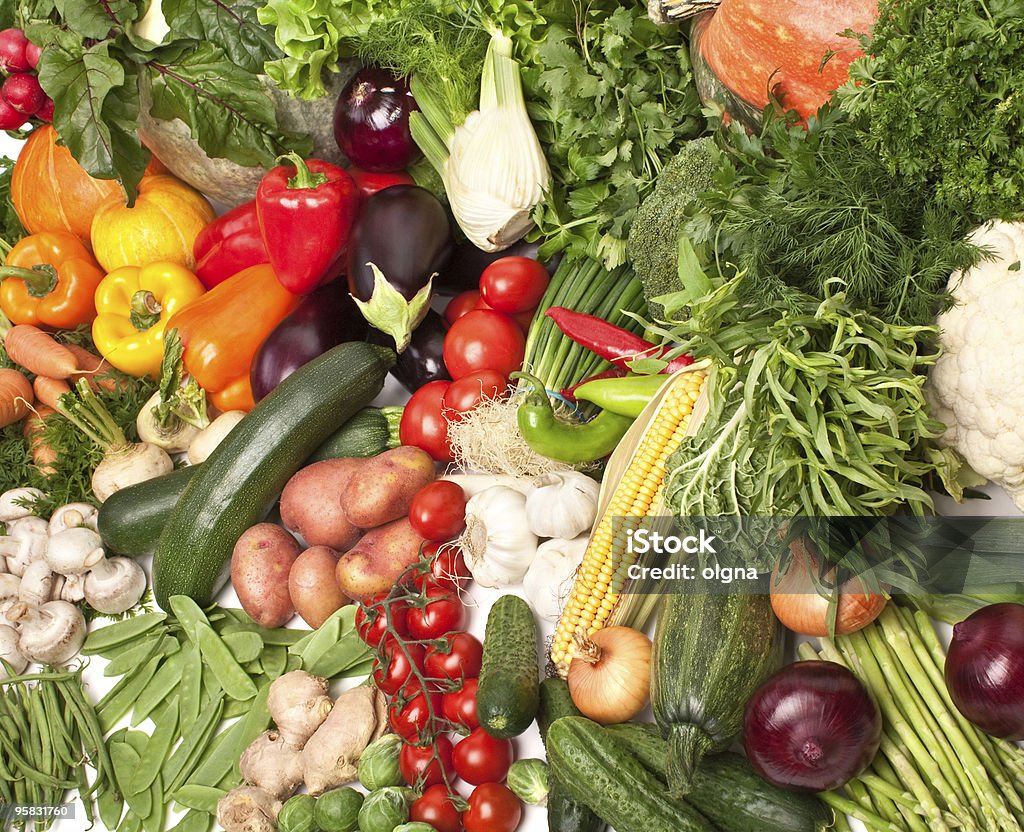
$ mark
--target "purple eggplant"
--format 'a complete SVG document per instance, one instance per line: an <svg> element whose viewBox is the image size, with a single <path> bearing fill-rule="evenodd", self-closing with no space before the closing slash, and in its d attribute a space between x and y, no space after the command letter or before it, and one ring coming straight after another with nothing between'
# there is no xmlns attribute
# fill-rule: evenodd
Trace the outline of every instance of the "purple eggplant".
<svg viewBox="0 0 1024 832"><path fill-rule="evenodd" d="M432 309L427 312L423 320L412 334L408 347L399 356L390 374L411 393L429 382L437 380L450 380L443 358L443 346L448 327L442 315ZM392 347L391 337L371 328L368 338L369 342Z"/></svg>
<svg viewBox="0 0 1024 832"><path fill-rule="evenodd" d="M371 325L391 336L400 352L407 346L412 332L426 314L431 294L426 288L431 277L446 266L454 247L451 224L446 209L428 190L414 185L396 185L375 193L363 205L350 235L347 272L350 292L359 301L362 313Z"/></svg>
<svg viewBox="0 0 1024 832"><path fill-rule="evenodd" d="M256 352L250 371L250 378L255 399L259 401L294 371L325 352L343 342L364 340L367 330L366 323L352 299L345 290L345 282L338 280L322 286L306 297L267 337Z"/></svg>

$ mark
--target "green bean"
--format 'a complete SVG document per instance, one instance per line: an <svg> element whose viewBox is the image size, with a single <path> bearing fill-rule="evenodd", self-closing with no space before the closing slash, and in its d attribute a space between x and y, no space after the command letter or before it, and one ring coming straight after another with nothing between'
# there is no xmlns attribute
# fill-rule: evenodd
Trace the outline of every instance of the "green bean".
<svg viewBox="0 0 1024 832"><path fill-rule="evenodd" d="M181 679L189 647L167 658L162 664L147 686L140 694L136 701L132 712L131 723L133 727L137 726L148 717L161 705L180 692Z"/></svg>
<svg viewBox="0 0 1024 832"><path fill-rule="evenodd" d="M149 638L130 650L126 651L109 662L104 671L104 676L109 677L122 676L146 661L148 649L152 647L152 643L155 639L158 643L157 650L151 655L158 655L166 658L180 651L180 644L174 637L166 635Z"/></svg>
<svg viewBox="0 0 1024 832"><path fill-rule="evenodd" d="M156 672L163 659L158 655L147 661L137 672L123 677L108 694L101 699L96 708L104 732L108 731L130 711L138 697L146 687Z"/></svg>
<svg viewBox="0 0 1024 832"><path fill-rule="evenodd" d="M173 799L184 807L214 814L218 801L228 793L224 790L218 788L191 784L187 784L174 793Z"/></svg>
<svg viewBox="0 0 1024 832"><path fill-rule="evenodd" d="M83 655L101 655L115 647L136 642L141 636L160 625L167 617L165 613L157 612L142 614L93 631L87 638L80 652Z"/></svg>
<svg viewBox="0 0 1024 832"><path fill-rule="evenodd" d="M157 779L162 764L166 759L177 738L179 709L177 697L154 716L155 727L144 752L141 755L141 763L131 782L131 789L136 792L149 788Z"/></svg>
<svg viewBox="0 0 1024 832"><path fill-rule="evenodd" d="M251 622L241 622L235 621L224 626L220 631L223 636L233 633L241 632L254 633L260 637L265 646L291 646L312 634L312 630L278 628L274 629L268 629Z"/></svg>
<svg viewBox="0 0 1024 832"><path fill-rule="evenodd" d="M263 642L259 635L249 632L236 632L222 635L220 639L229 650L234 658L239 664L243 664L258 660L264 648Z"/></svg>
<svg viewBox="0 0 1024 832"><path fill-rule="evenodd" d="M158 775L150 785L148 793L150 797L152 807L147 817L143 819L143 829L147 832L159 832L163 829L166 810L163 787L161 780Z"/></svg>
<svg viewBox="0 0 1024 832"><path fill-rule="evenodd" d="M59 683L64 695L64 700L68 707L75 715L81 744L84 750L90 755L97 774L90 792L104 784L113 781L113 765L103 738L103 732L98 715L92 705L85 697L79 678L75 684L69 681Z"/></svg>
<svg viewBox="0 0 1024 832"><path fill-rule="evenodd" d="M184 651L183 669L179 690L181 715L180 720L183 734L193 727L198 719L202 700L203 678L203 666L201 656L197 647L191 646Z"/></svg>
<svg viewBox="0 0 1024 832"><path fill-rule="evenodd" d="M204 659L224 691L231 698L239 700L247 700L256 696L257 690L255 685L232 655L229 649L210 627L198 629L199 647Z"/></svg>

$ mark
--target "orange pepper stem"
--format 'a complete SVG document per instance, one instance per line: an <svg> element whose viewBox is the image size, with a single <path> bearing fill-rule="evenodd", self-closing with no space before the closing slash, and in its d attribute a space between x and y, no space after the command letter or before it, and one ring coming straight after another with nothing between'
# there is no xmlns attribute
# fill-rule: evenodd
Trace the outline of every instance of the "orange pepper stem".
<svg viewBox="0 0 1024 832"><path fill-rule="evenodd" d="M130 307L130 323L140 332L146 331L159 322L162 308L156 298L151 291L139 289L132 297Z"/></svg>
<svg viewBox="0 0 1024 832"><path fill-rule="evenodd" d="M54 267L47 264L41 264L30 269L16 266L5 266L0 269L0 279L15 278L23 281L30 296L36 298L43 298L52 292L58 283L58 276Z"/></svg>
<svg viewBox="0 0 1024 832"><path fill-rule="evenodd" d="M323 173L312 173L303 159L298 153L292 152L281 156L276 160L280 164L290 164L295 167L296 174L288 179L288 189L313 189L328 182L328 176Z"/></svg>

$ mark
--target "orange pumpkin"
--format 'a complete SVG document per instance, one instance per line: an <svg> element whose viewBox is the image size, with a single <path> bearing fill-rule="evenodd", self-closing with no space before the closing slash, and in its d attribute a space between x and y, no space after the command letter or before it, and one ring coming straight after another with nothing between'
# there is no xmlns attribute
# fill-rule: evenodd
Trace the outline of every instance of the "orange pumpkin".
<svg viewBox="0 0 1024 832"><path fill-rule="evenodd" d="M213 208L201 193L171 175L146 176L139 185L139 192L134 206L128 207L121 196L109 199L95 213L92 224L91 238L94 255L107 272L127 266L141 267L154 262L172 262L192 270L195 265L193 250L195 237L215 216Z"/></svg>
<svg viewBox="0 0 1024 832"><path fill-rule="evenodd" d="M95 213L102 204L113 197L122 197L123 193L117 180L94 179L80 166L66 147L57 144L57 133L50 124L35 129L23 145L14 168L11 186L12 202L23 226L31 233L69 231L89 246L92 221ZM162 173L167 169L153 157L146 174Z"/></svg>

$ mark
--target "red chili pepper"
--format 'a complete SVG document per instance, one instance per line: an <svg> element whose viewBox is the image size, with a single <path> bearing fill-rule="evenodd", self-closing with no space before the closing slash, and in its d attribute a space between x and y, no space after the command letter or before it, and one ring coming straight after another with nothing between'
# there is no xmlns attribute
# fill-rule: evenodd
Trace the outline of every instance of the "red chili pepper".
<svg viewBox="0 0 1024 832"><path fill-rule="evenodd" d="M195 273L206 288L210 289L234 275L252 266L268 263L269 259L261 234L254 200L250 200L219 217L202 229L194 244L194 254L196 261Z"/></svg>
<svg viewBox="0 0 1024 832"><path fill-rule="evenodd" d="M623 367L615 366L615 367L585 379L567 388L564 388L560 391L563 398L573 404L577 404L578 402L575 396L575 391L581 386L592 381L610 378L618 378L626 376L629 371Z"/></svg>
<svg viewBox="0 0 1024 832"><path fill-rule="evenodd" d="M550 307L545 314L553 319L560 330L572 340L619 367L629 370L629 363L639 358L662 358L669 352L669 348L653 344L634 334L595 316L574 311L564 307ZM694 362L688 354L672 358L661 372L668 375Z"/></svg>
<svg viewBox="0 0 1024 832"><path fill-rule="evenodd" d="M307 294L340 274L349 235L359 203L359 196L355 183L343 169L327 162L315 159L304 161L298 154L292 153L279 159L289 163L274 168L262 178L257 190L256 205L261 234L271 263L282 285L294 294Z"/></svg>

